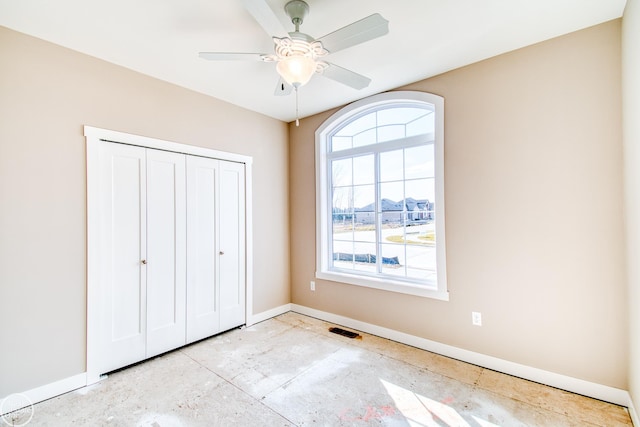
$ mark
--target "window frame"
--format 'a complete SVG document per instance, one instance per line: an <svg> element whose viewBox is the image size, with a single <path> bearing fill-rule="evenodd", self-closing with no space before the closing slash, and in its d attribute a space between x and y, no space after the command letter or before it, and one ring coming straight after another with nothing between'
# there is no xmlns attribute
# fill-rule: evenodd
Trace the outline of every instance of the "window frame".
<svg viewBox="0 0 640 427"><path fill-rule="evenodd" d="M413 91L393 91L372 96L355 102L344 107L325 120L315 133L316 167L316 270L315 277L319 279L343 283L447 301L449 297L447 286L444 190L444 98L430 93ZM402 280L385 277L376 277L371 275L329 270L331 264L329 252L332 246L330 240L332 226L331 217L331 187L329 183L328 151L329 139L337 130L361 117L374 111L388 108L414 106L423 106L427 104L435 111L434 136L435 199L436 261L437 280L434 286L419 284L412 280Z"/></svg>

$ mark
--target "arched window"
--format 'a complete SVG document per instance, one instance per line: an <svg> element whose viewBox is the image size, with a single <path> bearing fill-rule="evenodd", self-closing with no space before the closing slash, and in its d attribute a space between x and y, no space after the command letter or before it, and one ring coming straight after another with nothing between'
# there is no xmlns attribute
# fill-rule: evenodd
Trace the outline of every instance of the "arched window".
<svg viewBox="0 0 640 427"><path fill-rule="evenodd" d="M397 91L373 96L348 105L327 119L316 132L317 236L317 278L447 300L444 225L444 164L443 145L444 101L442 97L422 92Z"/></svg>

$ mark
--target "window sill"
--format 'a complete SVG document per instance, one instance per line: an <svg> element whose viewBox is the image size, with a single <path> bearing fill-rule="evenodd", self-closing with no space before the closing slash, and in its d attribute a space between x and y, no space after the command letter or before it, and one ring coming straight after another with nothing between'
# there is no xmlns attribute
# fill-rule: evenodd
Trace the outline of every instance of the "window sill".
<svg viewBox="0 0 640 427"><path fill-rule="evenodd" d="M417 285L385 279L374 278L335 272L316 272L316 278L335 282L343 283L370 288L428 298L444 301L449 301L449 295L448 291L440 291Z"/></svg>

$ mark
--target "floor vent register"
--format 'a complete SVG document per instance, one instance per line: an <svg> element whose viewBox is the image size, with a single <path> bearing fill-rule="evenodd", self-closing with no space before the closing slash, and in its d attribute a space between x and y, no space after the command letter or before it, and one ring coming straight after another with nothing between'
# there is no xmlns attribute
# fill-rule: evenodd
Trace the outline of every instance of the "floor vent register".
<svg viewBox="0 0 640 427"><path fill-rule="evenodd" d="M351 331L346 330L336 327L332 327L328 329L330 332L353 339L355 338L360 339L362 338L359 334Z"/></svg>

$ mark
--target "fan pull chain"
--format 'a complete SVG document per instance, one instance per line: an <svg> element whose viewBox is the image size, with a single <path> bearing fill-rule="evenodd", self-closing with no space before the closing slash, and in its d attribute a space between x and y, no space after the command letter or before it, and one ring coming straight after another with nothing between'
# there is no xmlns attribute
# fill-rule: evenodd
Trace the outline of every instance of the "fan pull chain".
<svg viewBox="0 0 640 427"><path fill-rule="evenodd" d="M296 102L296 127L299 127L299 110L298 105L299 107L298 96L298 85L295 85L294 88L295 88Z"/></svg>

